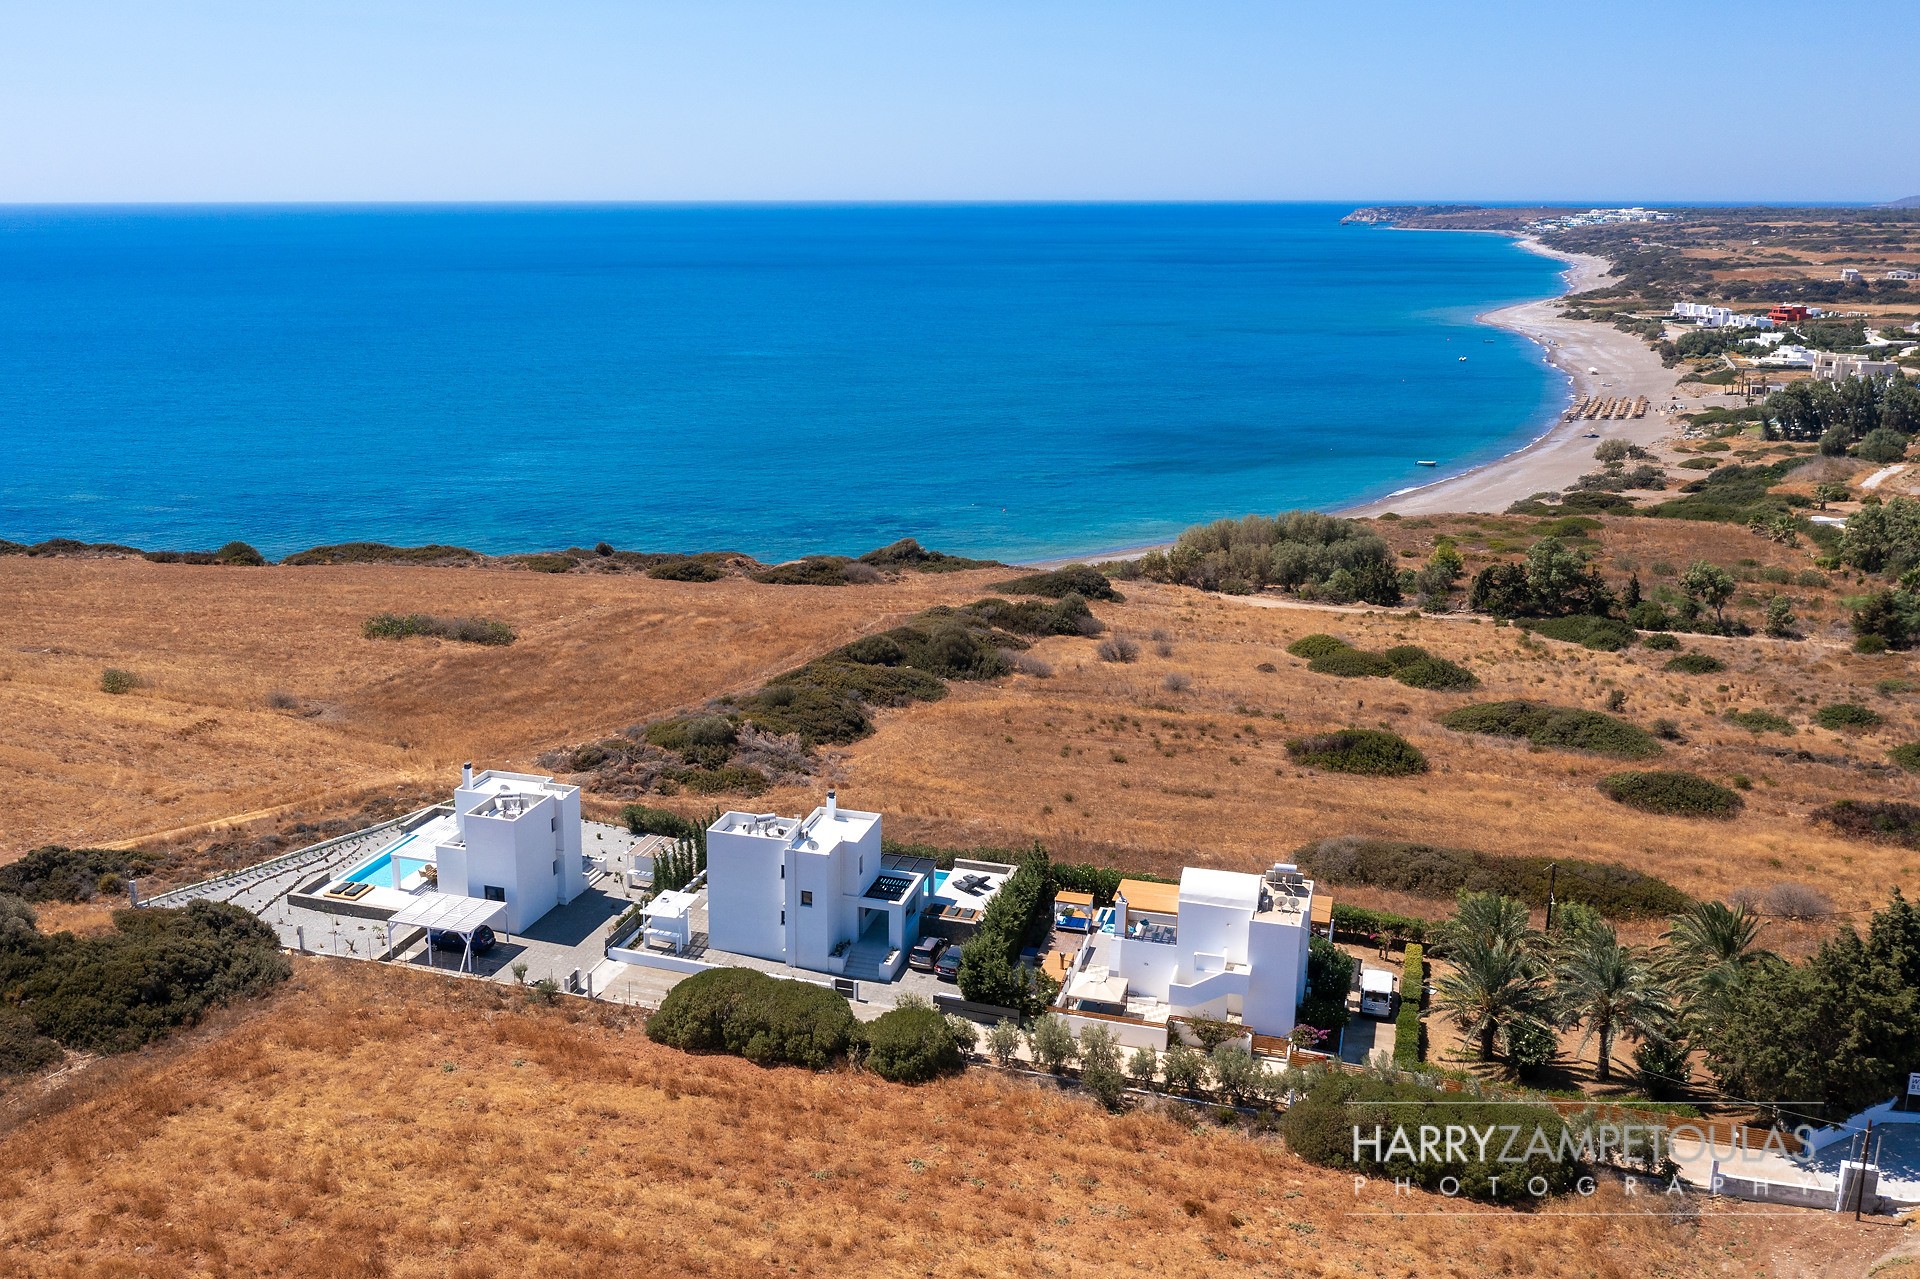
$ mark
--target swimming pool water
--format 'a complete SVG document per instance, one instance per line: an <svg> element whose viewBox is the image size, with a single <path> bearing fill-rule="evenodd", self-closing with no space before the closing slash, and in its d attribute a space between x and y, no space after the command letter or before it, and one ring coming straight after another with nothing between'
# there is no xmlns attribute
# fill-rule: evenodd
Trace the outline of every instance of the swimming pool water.
<svg viewBox="0 0 1920 1279"><path fill-rule="evenodd" d="M934 877L933 891L937 895L944 890L952 872L945 870L936 870Z"/></svg>
<svg viewBox="0 0 1920 1279"><path fill-rule="evenodd" d="M390 867L394 860L393 852L383 852L373 860L357 868L346 877L346 882L360 883L370 882L378 886L392 886ZM402 882L431 863L424 859L403 856L398 858Z"/></svg>

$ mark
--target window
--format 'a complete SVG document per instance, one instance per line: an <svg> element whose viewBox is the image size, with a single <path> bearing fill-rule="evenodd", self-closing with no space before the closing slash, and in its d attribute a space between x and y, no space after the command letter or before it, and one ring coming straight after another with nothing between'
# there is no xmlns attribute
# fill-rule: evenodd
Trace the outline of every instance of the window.
<svg viewBox="0 0 1920 1279"><path fill-rule="evenodd" d="M786 920L786 912L783 908L780 912L780 924L784 927Z"/></svg>
<svg viewBox="0 0 1920 1279"><path fill-rule="evenodd" d="M506 901L505 889L499 886L483 885L483 895L485 900L501 902Z"/></svg>
<svg viewBox="0 0 1920 1279"><path fill-rule="evenodd" d="M558 876L561 872L561 864L559 859L555 859L552 864L552 871L555 876Z"/></svg>
<svg viewBox="0 0 1920 1279"><path fill-rule="evenodd" d="M804 907L811 907L813 903L813 893L809 890L803 890L800 894L800 905Z"/></svg>
<svg viewBox="0 0 1920 1279"><path fill-rule="evenodd" d="M557 816L550 818L550 830L556 832L557 832Z"/></svg>
<svg viewBox="0 0 1920 1279"><path fill-rule="evenodd" d="M783 863L780 867L780 878L783 882L786 877L786 868Z"/></svg>

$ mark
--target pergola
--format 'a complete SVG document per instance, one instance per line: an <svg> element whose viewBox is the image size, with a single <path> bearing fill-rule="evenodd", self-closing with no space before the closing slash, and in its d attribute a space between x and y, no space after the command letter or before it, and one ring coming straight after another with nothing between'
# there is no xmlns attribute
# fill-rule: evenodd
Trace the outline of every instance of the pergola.
<svg viewBox="0 0 1920 1279"><path fill-rule="evenodd" d="M392 952L394 927L420 927L428 930L428 944L431 951L433 933L451 933L461 937L465 946L459 971L472 972L472 937L479 928L493 924L506 913L506 902L436 892L417 893L409 904L396 912L386 921L387 949Z"/></svg>
<svg viewBox="0 0 1920 1279"><path fill-rule="evenodd" d="M643 908L641 913L644 924L644 936L647 943L660 942L666 945L672 953L679 954L691 944L691 911L698 899L696 894L679 891L667 891L661 893Z"/></svg>

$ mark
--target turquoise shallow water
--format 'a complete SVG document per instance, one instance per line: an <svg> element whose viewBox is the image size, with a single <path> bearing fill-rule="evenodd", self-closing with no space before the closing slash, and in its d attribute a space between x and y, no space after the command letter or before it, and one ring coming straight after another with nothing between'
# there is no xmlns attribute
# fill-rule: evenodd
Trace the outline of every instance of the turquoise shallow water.
<svg viewBox="0 0 1920 1279"><path fill-rule="evenodd" d="M198 550L240 536L272 554L345 539L456 543L496 552L608 541L633 550L736 548L771 560L810 551L858 552L905 535L957 552L1027 558L1151 542L1203 518L1359 501L1487 460L1524 443L1562 402L1564 386L1529 342L1472 320L1490 307L1557 292L1556 265L1495 236L1400 233L1338 224L1348 206L1097 206L0 209L0 538L65 536Z"/></svg>

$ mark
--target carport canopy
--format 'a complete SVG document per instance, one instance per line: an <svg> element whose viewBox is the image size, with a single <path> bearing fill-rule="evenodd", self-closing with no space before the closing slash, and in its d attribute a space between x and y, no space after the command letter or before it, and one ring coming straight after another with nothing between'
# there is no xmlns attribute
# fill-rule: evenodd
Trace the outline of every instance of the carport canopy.
<svg viewBox="0 0 1920 1279"><path fill-rule="evenodd" d="M388 948L391 952L394 927L421 927L434 932L458 934L466 945L460 970L472 971L472 936L480 927L495 924L506 912L506 902L438 892L418 893L409 904L394 913L387 921Z"/></svg>

